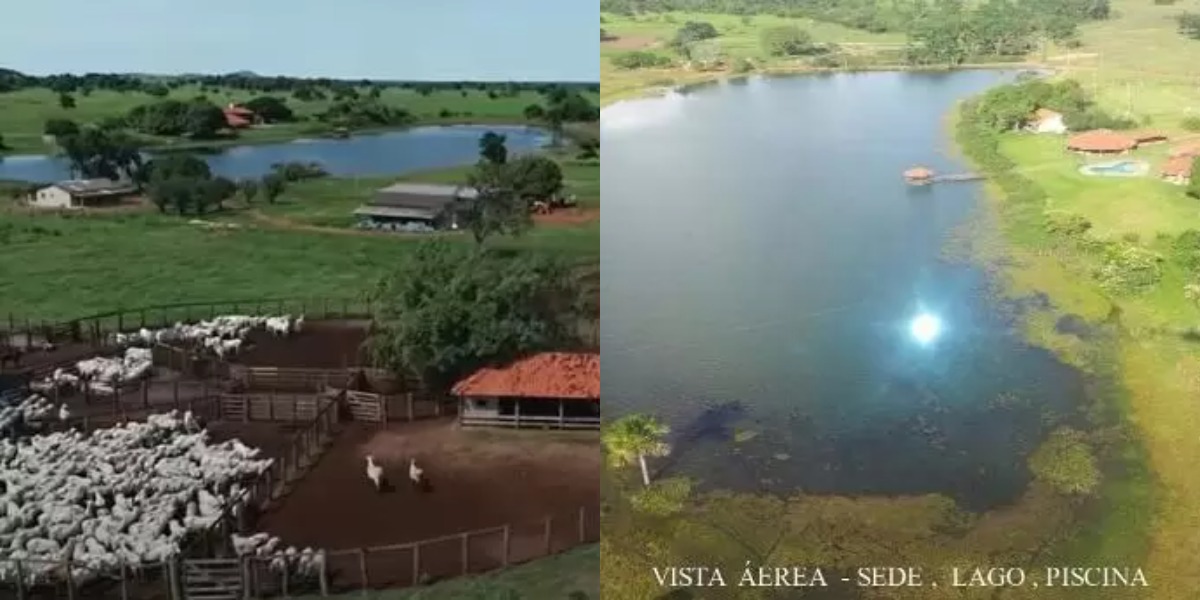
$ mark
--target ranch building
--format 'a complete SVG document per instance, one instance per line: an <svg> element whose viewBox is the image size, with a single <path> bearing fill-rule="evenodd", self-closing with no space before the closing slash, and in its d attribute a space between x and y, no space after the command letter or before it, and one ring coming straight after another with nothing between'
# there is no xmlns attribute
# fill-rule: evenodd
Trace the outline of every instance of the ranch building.
<svg viewBox="0 0 1200 600"><path fill-rule="evenodd" d="M1195 161L1200 159L1190 156L1176 156L1168 159L1163 166L1161 172L1162 179L1170 183L1178 185L1189 185L1193 172L1193 168Z"/></svg>
<svg viewBox="0 0 1200 600"><path fill-rule="evenodd" d="M136 186L129 182L106 179L90 179L88 180L74 180L62 181L36 191L30 200L30 205L39 208L82 208L118 205L138 192Z"/></svg>
<svg viewBox="0 0 1200 600"><path fill-rule="evenodd" d="M463 200L475 199L477 190L458 186L420 183L398 183L379 190L369 204L360 207L353 212L359 219L358 227L365 229L411 231L427 231L445 229L459 229L459 211Z"/></svg>
<svg viewBox="0 0 1200 600"><path fill-rule="evenodd" d="M600 358L598 353L546 352L527 357L505 366L484 368L456 384L451 393L460 400L459 421L462 426L487 426L553 429L600 429Z"/></svg>
<svg viewBox="0 0 1200 600"><path fill-rule="evenodd" d="M1035 133L1054 134L1063 134L1067 132L1067 128L1062 114L1052 110L1044 108L1039 108L1033 114L1026 124L1026 129L1031 132Z"/></svg>
<svg viewBox="0 0 1200 600"><path fill-rule="evenodd" d="M1080 133L1070 137L1067 144L1067 149L1074 152L1085 154L1125 154L1138 147L1138 140L1133 136L1120 133L1105 129L1099 129Z"/></svg>

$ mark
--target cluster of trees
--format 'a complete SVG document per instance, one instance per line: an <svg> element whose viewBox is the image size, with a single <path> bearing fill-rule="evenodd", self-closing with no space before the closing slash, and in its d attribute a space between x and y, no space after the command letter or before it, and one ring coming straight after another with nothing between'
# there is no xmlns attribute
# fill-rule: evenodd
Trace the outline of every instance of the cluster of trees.
<svg viewBox="0 0 1200 600"><path fill-rule="evenodd" d="M830 50L826 45L814 43L812 36L809 32L795 25L780 25L767 28L761 33L761 42L764 50L768 55L778 57L795 57L816 54Z"/></svg>
<svg viewBox="0 0 1200 600"><path fill-rule="evenodd" d="M135 107L123 118L121 125L148 135L171 136L184 136L196 139L212 139L217 137L220 131L228 127L222 108L205 99L197 98L189 101L166 99Z"/></svg>
<svg viewBox="0 0 1200 600"><path fill-rule="evenodd" d="M58 139L58 144L70 163L72 171L77 177L88 178L129 179L140 183L144 181L143 157L138 150L136 141L123 132L97 127L83 127L78 132Z"/></svg>
<svg viewBox="0 0 1200 600"><path fill-rule="evenodd" d="M394 272L382 279L374 295L374 331L368 345L378 364L417 376L429 390L446 391L455 381L485 365L512 360L527 354L576 344L575 323L587 316L580 299L580 285L569 264L549 256L525 254L509 255L491 249L475 249L444 240L425 241L413 252L404 254Z"/></svg>
<svg viewBox="0 0 1200 600"><path fill-rule="evenodd" d="M185 154L171 154L149 161L145 166L143 177L147 184L148 196L163 214L173 209L179 214L204 214L210 206L222 207L223 202L232 197L238 190L237 184L226 178L213 176L207 163L196 157Z"/></svg>
<svg viewBox="0 0 1200 600"><path fill-rule="evenodd" d="M611 63L617 68L627 70L659 68L665 68L670 66L673 62L671 58L654 52L641 50L636 50L619 54L611 58Z"/></svg>
<svg viewBox="0 0 1200 600"><path fill-rule="evenodd" d="M267 122L290 122L296 120L296 116L284 99L270 95L256 97L242 104L246 108L252 111L260 118Z"/></svg>
<svg viewBox="0 0 1200 600"><path fill-rule="evenodd" d="M400 126L412 123L417 119L405 109L388 105L372 98L357 98L336 101L316 117L321 121L338 127L357 128L388 126Z"/></svg>
<svg viewBox="0 0 1200 600"><path fill-rule="evenodd" d="M1098 128L1127 129L1137 124L1129 120L1112 116L1099 109L1079 83L1072 80L1049 82L1039 79L1029 79L1013 85L1001 86L988 91L973 104L974 122L998 132L1022 127L1037 108L1047 108L1063 114L1066 125L1072 130L1082 130Z"/></svg>
<svg viewBox="0 0 1200 600"><path fill-rule="evenodd" d="M561 141L564 124L576 122L597 122L600 118L600 108L577 91L573 91L563 88L555 88L544 94L544 104L532 104L526 107L523 112L526 119L545 123L550 129L554 137L553 144L558 145Z"/></svg>
<svg viewBox="0 0 1200 600"><path fill-rule="evenodd" d="M464 202L460 215L479 246L489 237L499 234L519 235L531 225L531 212L533 201L546 201L558 195L563 187L563 174L559 164L543 155L528 155L509 160L505 136L490 131L479 138L480 159L466 178L465 187L476 190L476 197Z"/></svg>

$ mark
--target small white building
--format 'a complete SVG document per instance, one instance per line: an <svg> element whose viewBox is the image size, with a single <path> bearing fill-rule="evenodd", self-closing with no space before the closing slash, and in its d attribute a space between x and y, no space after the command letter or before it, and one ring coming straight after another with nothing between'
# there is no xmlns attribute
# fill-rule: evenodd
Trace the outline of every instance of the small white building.
<svg viewBox="0 0 1200 600"><path fill-rule="evenodd" d="M137 188L132 183L105 179L91 179L87 180L72 180L62 181L38 190L29 200L30 205L39 208L82 208L120 204L123 200L137 193Z"/></svg>
<svg viewBox="0 0 1200 600"><path fill-rule="evenodd" d="M1067 128L1062 114L1055 111L1044 108L1039 108L1033 114L1025 126L1027 130L1034 133L1055 134L1063 134L1067 132Z"/></svg>

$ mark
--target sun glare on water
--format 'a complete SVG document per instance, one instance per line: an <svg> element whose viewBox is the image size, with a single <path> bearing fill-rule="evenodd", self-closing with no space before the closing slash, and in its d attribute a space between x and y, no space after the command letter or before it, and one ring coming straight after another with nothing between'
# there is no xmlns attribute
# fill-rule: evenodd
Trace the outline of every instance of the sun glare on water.
<svg viewBox="0 0 1200 600"><path fill-rule="evenodd" d="M910 333L917 342L924 345L929 343L938 337L941 331L941 321L935 316L927 313L923 313L915 317L910 324Z"/></svg>

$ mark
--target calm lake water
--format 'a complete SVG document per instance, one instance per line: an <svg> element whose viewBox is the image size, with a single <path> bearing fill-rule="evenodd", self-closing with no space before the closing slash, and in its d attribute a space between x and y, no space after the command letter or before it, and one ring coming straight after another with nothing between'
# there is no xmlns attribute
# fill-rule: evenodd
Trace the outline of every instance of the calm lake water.
<svg viewBox="0 0 1200 600"><path fill-rule="evenodd" d="M540 129L518 126L461 125L420 127L378 134L353 136L347 139L316 139L270 144L235 146L204 157L216 174L234 179L260 176L270 171L270 166L275 163L296 161L321 163L333 176L372 176L400 174L473 163L478 157L478 139L489 130L506 136L510 153L528 152L544 146L549 140L549 135ZM0 178L43 182L67 179L70 175L68 162L60 158L44 156L11 156L0 159Z"/></svg>
<svg viewBox="0 0 1200 600"><path fill-rule="evenodd" d="M610 107L601 115L606 164L602 172L602 355L606 415L646 410L669 421L676 450L663 471L694 476L711 486L750 490L904 494L944 491L974 509L1014 500L1029 480L1024 459L1056 423L1072 415L1084 392L1081 377L1043 351L1027 347L988 292L982 271L940 258L951 231L969 219L982 197L977 183L948 183L913 189L903 183L900 172L919 163L947 173L966 169L955 156L945 118L957 102L1012 76L992 71L947 74L874 73L744 80ZM910 325L923 312L940 319L942 332L928 344L918 343Z"/></svg>

